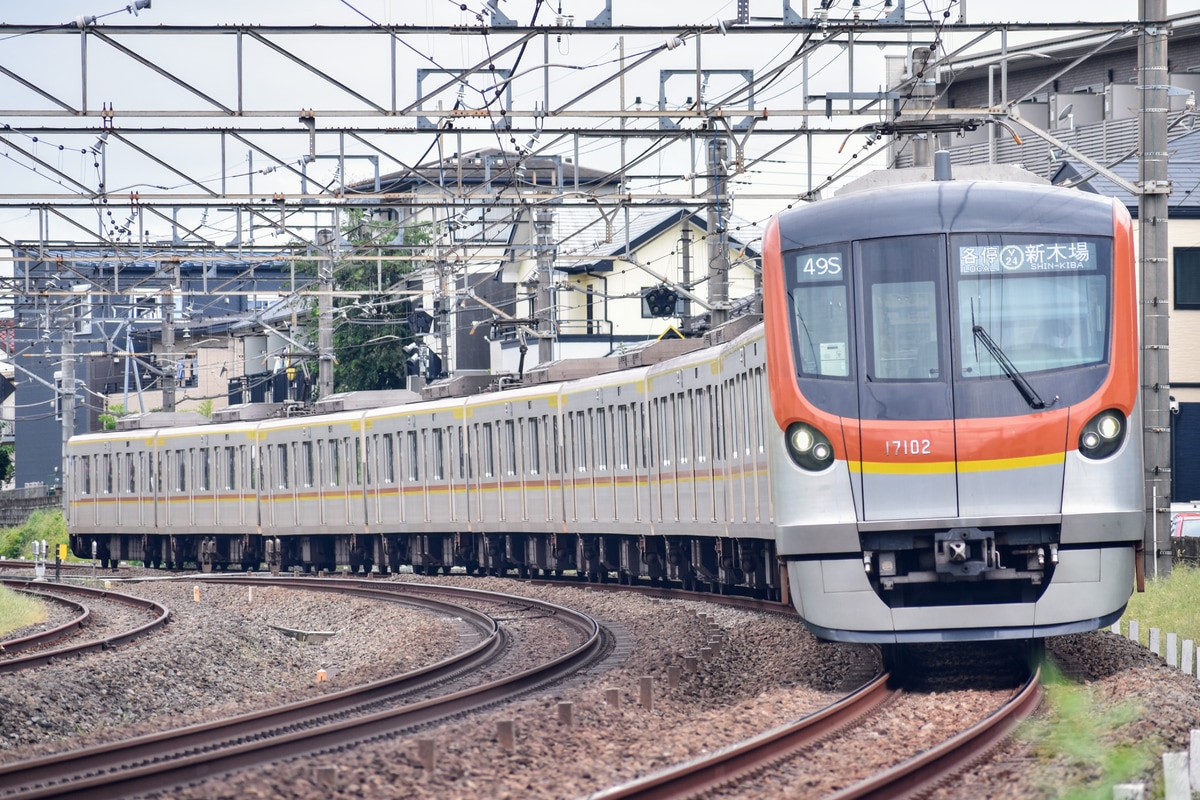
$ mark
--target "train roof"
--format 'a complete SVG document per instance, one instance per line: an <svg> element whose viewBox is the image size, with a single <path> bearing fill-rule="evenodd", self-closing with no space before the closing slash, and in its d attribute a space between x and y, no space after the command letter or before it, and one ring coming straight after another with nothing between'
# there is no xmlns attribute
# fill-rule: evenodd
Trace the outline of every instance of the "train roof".
<svg viewBox="0 0 1200 800"><path fill-rule="evenodd" d="M1081 235L1112 236L1114 200L1077 190L1019 182L950 180L903 184L824 199L777 215L782 248L790 249L851 240L949 232L988 232L1001 228L1035 234L1072 233Z"/></svg>

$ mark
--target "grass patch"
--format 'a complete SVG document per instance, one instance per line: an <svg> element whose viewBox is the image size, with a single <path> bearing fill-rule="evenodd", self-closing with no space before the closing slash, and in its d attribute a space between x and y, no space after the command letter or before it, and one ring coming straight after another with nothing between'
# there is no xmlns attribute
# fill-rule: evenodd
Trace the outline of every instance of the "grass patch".
<svg viewBox="0 0 1200 800"><path fill-rule="evenodd" d="M1087 686L1070 683L1051 663L1042 665L1042 683L1045 691L1047 714L1022 725L1020 737L1030 743L1043 761L1069 765L1066 774L1078 776L1069 786L1061 783L1062 771L1054 770L1056 777L1045 782L1046 796L1066 800L1111 800L1113 785L1131 781L1153 768L1156 756L1150 744L1124 745L1118 743L1117 731L1123 726L1138 719L1142 712L1131 702L1106 707Z"/></svg>
<svg viewBox="0 0 1200 800"><path fill-rule="evenodd" d="M0 636L17 629L44 621L47 615L43 604L39 601L19 592L0 586Z"/></svg>
<svg viewBox="0 0 1200 800"><path fill-rule="evenodd" d="M53 553L57 551L57 544L68 544L68 535L61 509L34 511L24 525L0 530L0 556L11 559L32 558L31 542L45 540Z"/></svg>
<svg viewBox="0 0 1200 800"><path fill-rule="evenodd" d="M1165 633L1170 632L1178 633L1180 641L1190 639L1200 643L1200 616L1195 613L1200 604L1200 568L1183 563L1176 563L1169 577L1147 581L1145 593L1134 593L1122 618L1122 633L1128 635L1128 622L1136 619L1139 623L1139 639L1141 644L1148 646L1150 627L1161 629L1163 635L1161 641L1165 643Z"/></svg>

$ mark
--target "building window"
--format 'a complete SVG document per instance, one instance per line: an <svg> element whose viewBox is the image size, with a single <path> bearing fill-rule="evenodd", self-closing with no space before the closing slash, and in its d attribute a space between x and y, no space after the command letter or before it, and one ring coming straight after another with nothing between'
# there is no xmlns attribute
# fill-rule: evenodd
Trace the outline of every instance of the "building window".
<svg viewBox="0 0 1200 800"><path fill-rule="evenodd" d="M1174 272L1173 293L1175 309L1200 309L1200 248L1177 248L1173 250L1174 260Z"/></svg>

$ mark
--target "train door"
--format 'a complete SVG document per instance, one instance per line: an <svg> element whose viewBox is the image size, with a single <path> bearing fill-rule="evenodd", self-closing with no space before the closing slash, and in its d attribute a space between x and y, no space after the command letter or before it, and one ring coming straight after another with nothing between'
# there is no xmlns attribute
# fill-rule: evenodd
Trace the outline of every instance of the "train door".
<svg viewBox="0 0 1200 800"><path fill-rule="evenodd" d="M380 515L379 522L385 527L390 529L392 524L399 520L402 506L398 489L398 476L397 472L395 434L389 432L381 435L378 456L379 461L380 503Z"/></svg>
<svg viewBox="0 0 1200 800"><path fill-rule="evenodd" d="M767 523L773 521L766 448L766 432L770 413L765 374L765 366L760 363L751 372L751 389L755 415L754 440L757 464L755 486L755 523ZM765 351L759 356L759 360L765 360ZM761 343L755 347L764 347Z"/></svg>
<svg viewBox="0 0 1200 800"><path fill-rule="evenodd" d="M594 437L593 471L595 516L598 521L610 521L616 519L615 482L611 457L611 440L610 429L611 407L600 405L594 411L593 423Z"/></svg>
<svg viewBox="0 0 1200 800"><path fill-rule="evenodd" d="M517 444L527 442L526 423L526 418L522 416L518 419L509 421L508 433L510 445L513 456L511 465L514 472L518 489L519 507L516 511L521 522L529 522L529 507L527 471L528 453L524 448Z"/></svg>
<svg viewBox="0 0 1200 800"><path fill-rule="evenodd" d="M547 472L549 491L549 513L553 519L563 523L567 518L567 512L562 471L562 449L560 415L557 411L544 417L546 432L547 458Z"/></svg>
<svg viewBox="0 0 1200 800"><path fill-rule="evenodd" d="M365 469L365 483L363 495L364 517L364 522L368 529L379 522L381 484L378 461L379 437L377 433L367 434L363 434ZM366 427L364 423L364 432Z"/></svg>
<svg viewBox="0 0 1200 800"><path fill-rule="evenodd" d="M856 305L860 311L862 336L857 344L861 495L865 520L953 517L959 513L955 470L953 397L949 377L949 323L944 240L939 236L912 236L860 242L854 247L858 278Z"/></svg>
<svg viewBox="0 0 1200 800"><path fill-rule="evenodd" d="M429 497L427 504L430 521L437 522L448 522L450 518L449 490L451 482L451 476L448 469L447 450L447 429L436 425L429 430L430 453L429 458L429 475L426 484Z"/></svg>
<svg viewBox="0 0 1200 800"><path fill-rule="evenodd" d="M75 514L80 526L94 527L96 520L95 508L96 502L93 480L95 455L88 453L78 457L76 469L76 485L74 494L80 500L76 504Z"/></svg>
<svg viewBox="0 0 1200 800"><path fill-rule="evenodd" d="M473 490L471 464L471 452L467 426L460 421L456 421L451 429L453 432L452 459L457 465L456 481L451 499L451 508L452 520L456 522L470 522L470 506Z"/></svg>
<svg viewBox="0 0 1200 800"><path fill-rule="evenodd" d="M675 394L674 422L679 456L679 478L678 482L679 516L681 522L695 522L697 518L696 513L696 461L694 405L694 390L690 389Z"/></svg>
<svg viewBox="0 0 1200 800"><path fill-rule="evenodd" d="M352 526L355 531L362 530L366 522L366 503L367 479L366 470L367 464L364 439L365 434L360 424L359 429L350 437L346 437L347 457L353 459L353 466L350 472L351 481L347 487L346 504L346 524Z"/></svg>
<svg viewBox="0 0 1200 800"><path fill-rule="evenodd" d="M498 513L497 519L502 522L519 516L518 503L510 493L515 494L515 478L514 471L515 458L513 436L513 420L507 415L511 414L511 404L504 404L505 418L496 422L497 449L498 461L496 473Z"/></svg>
<svg viewBox="0 0 1200 800"><path fill-rule="evenodd" d="M614 479L614 517L624 523L634 523L640 519L639 488L637 478L637 466L634 460L634 446L630 404L621 404L612 408Z"/></svg>
<svg viewBox="0 0 1200 800"><path fill-rule="evenodd" d="M649 453L650 446L649 427L646 401L643 399L630 406L632 443L632 458L634 466L634 479L636 503L636 519L640 522L649 521L652 517L652 507L651 494L653 489L650 474L652 468ZM645 397L645 383L639 396Z"/></svg>

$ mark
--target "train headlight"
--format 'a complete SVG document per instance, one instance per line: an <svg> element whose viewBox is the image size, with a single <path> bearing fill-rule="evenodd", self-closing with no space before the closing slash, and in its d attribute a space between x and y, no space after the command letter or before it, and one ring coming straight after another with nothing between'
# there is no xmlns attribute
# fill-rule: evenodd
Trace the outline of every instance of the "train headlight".
<svg viewBox="0 0 1200 800"><path fill-rule="evenodd" d="M1110 409L1102 412L1090 420L1084 427L1080 435L1079 448L1082 455L1092 459L1101 459L1114 453L1124 441L1126 428L1123 415L1119 411Z"/></svg>
<svg viewBox="0 0 1200 800"><path fill-rule="evenodd" d="M832 464L834 455L832 446L828 438L817 429L805 423L796 422L787 429L786 437L789 453L797 465L805 469L815 471L824 470Z"/></svg>

